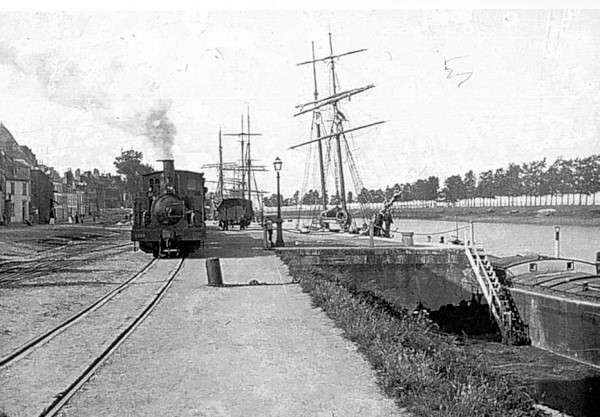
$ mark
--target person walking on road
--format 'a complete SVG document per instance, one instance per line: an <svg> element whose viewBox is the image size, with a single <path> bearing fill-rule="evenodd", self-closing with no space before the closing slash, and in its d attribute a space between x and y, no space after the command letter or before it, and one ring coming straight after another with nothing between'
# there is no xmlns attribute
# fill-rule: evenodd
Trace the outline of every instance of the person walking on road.
<svg viewBox="0 0 600 417"><path fill-rule="evenodd" d="M267 218L266 225L268 236L268 240L270 244L271 247L275 246L274 245L272 241L273 229L273 223L271 219L269 218Z"/></svg>

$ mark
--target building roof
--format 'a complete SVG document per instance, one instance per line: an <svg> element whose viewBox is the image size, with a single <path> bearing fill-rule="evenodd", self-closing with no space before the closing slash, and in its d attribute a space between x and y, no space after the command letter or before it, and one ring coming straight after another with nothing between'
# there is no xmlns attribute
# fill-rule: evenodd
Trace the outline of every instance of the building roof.
<svg viewBox="0 0 600 417"><path fill-rule="evenodd" d="M6 165L6 179L12 181L30 181L31 176L30 175L31 168L29 164L24 161L20 159L9 159Z"/></svg>
<svg viewBox="0 0 600 417"><path fill-rule="evenodd" d="M37 163L35 156L31 150L26 146L20 146L7 128L0 122L0 148L8 157L22 159L32 166L35 166Z"/></svg>

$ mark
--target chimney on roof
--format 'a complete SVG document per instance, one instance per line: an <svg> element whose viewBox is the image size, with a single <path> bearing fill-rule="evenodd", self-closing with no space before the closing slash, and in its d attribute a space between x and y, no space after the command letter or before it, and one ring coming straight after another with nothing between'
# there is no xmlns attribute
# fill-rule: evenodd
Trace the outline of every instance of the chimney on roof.
<svg viewBox="0 0 600 417"><path fill-rule="evenodd" d="M69 170L65 172L65 176L66 184L70 186L73 186L74 180L72 171L69 168Z"/></svg>

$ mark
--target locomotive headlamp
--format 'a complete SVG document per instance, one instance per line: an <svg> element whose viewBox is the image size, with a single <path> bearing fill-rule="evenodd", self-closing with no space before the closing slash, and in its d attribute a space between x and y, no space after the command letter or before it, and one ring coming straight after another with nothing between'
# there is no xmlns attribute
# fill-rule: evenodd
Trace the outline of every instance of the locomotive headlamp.
<svg viewBox="0 0 600 417"><path fill-rule="evenodd" d="M173 193L174 189L172 185L171 184L167 184L166 187L166 192L169 193Z"/></svg>

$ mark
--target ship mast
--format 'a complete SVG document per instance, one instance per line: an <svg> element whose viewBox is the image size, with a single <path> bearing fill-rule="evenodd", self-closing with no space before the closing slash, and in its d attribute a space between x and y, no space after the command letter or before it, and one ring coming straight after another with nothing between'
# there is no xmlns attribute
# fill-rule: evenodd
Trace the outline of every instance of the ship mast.
<svg viewBox="0 0 600 417"><path fill-rule="evenodd" d="M252 202L251 183L251 163L250 140L250 123L249 106L247 103L247 129L248 133L247 146L247 154L248 184L248 201Z"/></svg>
<svg viewBox="0 0 600 417"><path fill-rule="evenodd" d="M323 155L323 151L322 142L318 140L318 151L320 174L321 189L322 201L322 207L323 211L327 211L327 197L325 175ZM314 46L314 40L312 43L313 72L314 88L314 99L316 103L318 100L318 90L316 72L316 64ZM314 109L313 116L313 121L316 127L317 137L321 137L320 124L321 119L320 114L321 113Z"/></svg>
<svg viewBox="0 0 600 417"><path fill-rule="evenodd" d="M375 86L371 85L342 92L337 92L337 80L335 70L335 60L344 56L366 51L366 49L362 49L334 55L332 41L332 36L329 32L329 37L330 55L323 58L315 59L314 52L314 42L313 45L313 59L309 61L299 63L298 66L313 63L313 73L315 86L314 101L296 106L300 111L294 115L297 116L312 111L317 127L317 137L306 142L291 147L290 149L297 148L312 143L317 142L319 147L320 171L322 193L324 197L323 207L326 211L325 188L325 178L322 153L322 141L331 138L335 139L339 182L340 188L340 199L342 210L345 212L348 223L350 217L348 216L342 153L342 139L345 140L345 134L357 130L362 129L384 123L383 121L373 123L345 130L343 126L344 116L340 111L338 107L338 102L343 99L348 99L352 96L361 93ZM321 99L318 98L315 63L317 62L327 62L330 66L332 89L332 96ZM330 135L321 136L320 128L318 124L317 115L319 108L330 105L333 113L333 118Z"/></svg>
<svg viewBox="0 0 600 417"><path fill-rule="evenodd" d="M250 133L250 126L249 105L247 108L247 126L248 132L244 133L244 117L242 113L241 118L241 133L226 133L225 136L235 136L240 137L241 147L241 198L245 200L246 194L246 169L247 171L248 195L248 201L252 201L251 180L251 172L253 171L251 162L250 145L250 136L261 136L261 133ZM247 137L246 152L244 152L244 137Z"/></svg>
<svg viewBox="0 0 600 417"><path fill-rule="evenodd" d="M337 105L337 100L332 103L334 117L332 129L335 129L336 134L335 138L338 158L338 162L340 186L340 194L342 209L347 212L344 175L342 156L342 149L340 137L340 132L343 131L342 122ZM333 96L337 95L337 91L335 71L335 61L331 57L330 63L331 67L332 89ZM331 33L329 34L330 55L333 57L333 50Z"/></svg>
<svg viewBox="0 0 600 417"><path fill-rule="evenodd" d="M245 197L244 192L245 194L245 179L244 158L244 130L243 113L241 116L241 131L240 135L241 149L241 197L243 198Z"/></svg>
<svg viewBox="0 0 600 417"><path fill-rule="evenodd" d="M219 179L218 177L219 185L219 197L222 201L224 197L224 187L223 166L223 158L222 137L221 128L219 128Z"/></svg>

